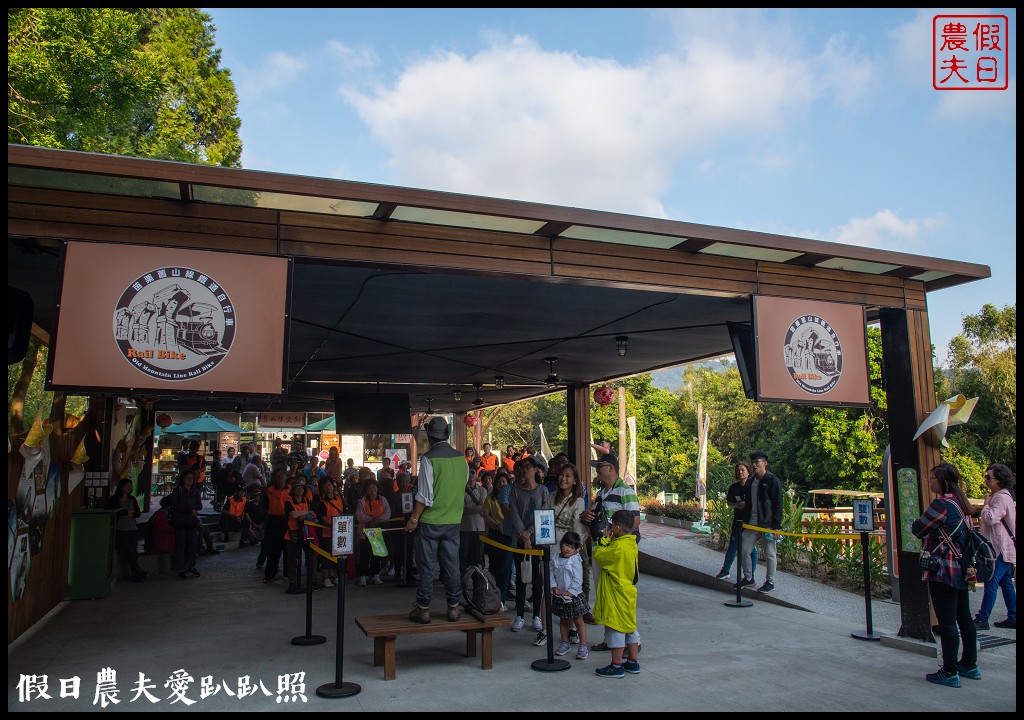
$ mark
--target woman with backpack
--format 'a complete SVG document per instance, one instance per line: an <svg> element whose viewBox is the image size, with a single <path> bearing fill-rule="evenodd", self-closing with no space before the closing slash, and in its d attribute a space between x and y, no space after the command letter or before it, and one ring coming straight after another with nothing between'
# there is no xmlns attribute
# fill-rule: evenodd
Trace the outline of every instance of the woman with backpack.
<svg viewBox="0 0 1024 720"><path fill-rule="evenodd" d="M1014 584L1014 571L1016 560L1015 537L1016 510L1010 490L1015 480L1013 472L1006 464L992 464L985 471L985 482L990 492L986 498L980 517L981 533L991 541L997 554L993 577L985 581L984 595L974 623L979 630L988 630L990 617L1000 590L1007 610L1007 619L991 623L997 628L1016 629L1016 594Z"/></svg>
<svg viewBox="0 0 1024 720"><path fill-rule="evenodd" d="M960 485L960 474L952 464L942 463L932 468L929 475L929 489L936 497L920 518L912 524L912 533L923 540L921 565L939 627L943 663L937 672L927 674L926 679L930 682L956 688L961 687L961 676L971 679L981 679L981 674L977 664L976 630L969 602L969 588L975 584L975 578L966 576L961 559L964 553L971 507ZM957 661L962 637L964 654Z"/></svg>

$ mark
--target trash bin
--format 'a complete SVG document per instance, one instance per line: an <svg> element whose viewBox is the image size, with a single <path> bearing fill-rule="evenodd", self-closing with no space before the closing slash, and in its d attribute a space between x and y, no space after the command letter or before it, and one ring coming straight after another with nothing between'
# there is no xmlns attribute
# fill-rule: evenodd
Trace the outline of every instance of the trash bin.
<svg viewBox="0 0 1024 720"><path fill-rule="evenodd" d="M72 513L68 573L68 596L71 600L104 598L110 593L114 575L114 546L116 510L80 510Z"/></svg>

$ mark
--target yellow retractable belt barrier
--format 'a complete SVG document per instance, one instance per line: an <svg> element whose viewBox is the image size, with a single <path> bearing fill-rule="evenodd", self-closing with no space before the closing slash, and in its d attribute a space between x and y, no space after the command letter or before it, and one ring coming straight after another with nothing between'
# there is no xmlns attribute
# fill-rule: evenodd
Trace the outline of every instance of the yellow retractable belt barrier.
<svg viewBox="0 0 1024 720"><path fill-rule="evenodd" d="M542 556L544 554L542 550L531 550L514 548L498 542L481 534L480 541L486 544L515 553L527 555Z"/></svg>
<svg viewBox="0 0 1024 720"><path fill-rule="evenodd" d="M797 533L754 526L743 522L742 528L761 532L769 534L782 535L799 538L831 539L850 540L859 540L862 533L858 532L854 533L828 534ZM883 535L884 533L880 531L871 531L868 535Z"/></svg>

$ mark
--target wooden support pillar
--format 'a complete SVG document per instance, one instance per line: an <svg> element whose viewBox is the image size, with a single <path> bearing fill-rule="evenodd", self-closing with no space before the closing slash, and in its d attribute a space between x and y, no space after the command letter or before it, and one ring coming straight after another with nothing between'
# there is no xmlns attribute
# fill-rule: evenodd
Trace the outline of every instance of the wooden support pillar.
<svg viewBox="0 0 1024 720"><path fill-rule="evenodd" d="M453 424L451 430L451 437L450 441L453 448L464 453L467 446L467 426L465 421L467 412L455 412L453 419Z"/></svg>
<svg viewBox="0 0 1024 720"><path fill-rule="evenodd" d="M899 595L901 607L901 625L898 635L934 643L927 585L921 582L919 568L920 544L909 531L910 524L917 519L931 500L927 479L929 470L940 461L939 450L927 444L924 439L913 440L918 427L936 406L934 390L931 345L927 312L883 307L880 311L883 359L883 379L887 400L887 416L893 472L897 479L897 490L890 510L896 516L894 541L899 577ZM917 494L916 504L907 492Z"/></svg>
<svg viewBox="0 0 1024 720"><path fill-rule="evenodd" d="M588 385L574 385L566 388L567 438L566 452L579 471L588 495L591 491L590 484L591 473L589 464L591 456L590 439L591 418L590 413L590 390Z"/></svg>

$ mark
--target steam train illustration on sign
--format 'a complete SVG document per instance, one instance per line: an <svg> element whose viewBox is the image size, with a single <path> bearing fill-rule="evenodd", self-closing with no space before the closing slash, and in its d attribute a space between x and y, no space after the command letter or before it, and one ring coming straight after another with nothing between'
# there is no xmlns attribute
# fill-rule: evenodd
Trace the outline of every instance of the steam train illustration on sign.
<svg viewBox="0 0 1024 720"><path fill-rule="evenodd" d="M838 355L836 345L827 334L819 334L821 327L813 323L808 323L793 333L789 343L784 348L786 365L795 373L816 373L828 377L834 376L839 372L838 365Z"/></svg>
<svg viewBox="0 0 1024 720"><path fill-rule="evenodd" d="M149 300L143 299L129 307L119 307L115 314L115 339L129 341L135 349L146 348L176 352L186 350L205 356L223 354L228 351L220 343L220 334L215 323L216 305L199 302L189 302L191 294L175 283L155 292Z"/></svg>

